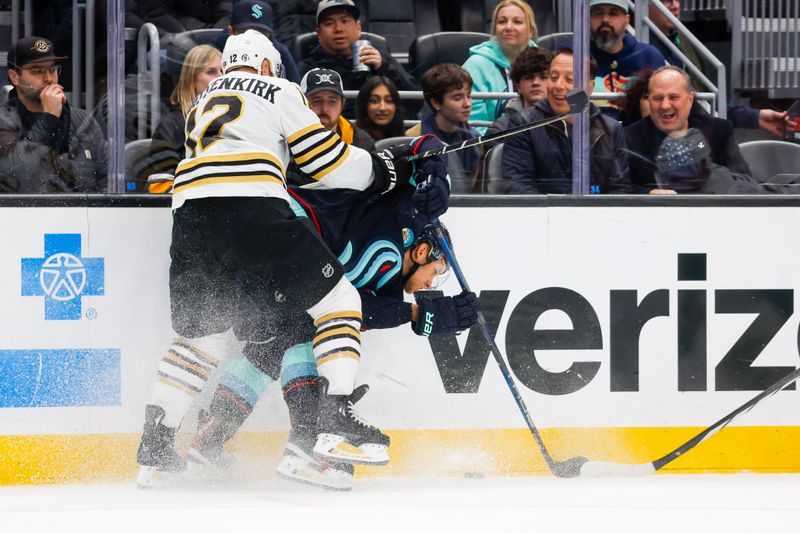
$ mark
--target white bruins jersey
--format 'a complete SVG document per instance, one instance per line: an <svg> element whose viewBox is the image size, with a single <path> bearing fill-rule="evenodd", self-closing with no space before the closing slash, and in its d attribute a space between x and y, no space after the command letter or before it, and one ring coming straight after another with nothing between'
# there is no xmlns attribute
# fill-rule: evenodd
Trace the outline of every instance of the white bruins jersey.
<svg viewBox="0 0 800 533"><path fill-rule="evenodd" d="M178 209L185 200L210 197L278 197L290 202L286 187L285 171L291 157L302 171L317 181L310 187L365 189L373 182L372 159L368 152L344 143L337 134L324 128L296 84L282 79L234 71L212 81L207 90L197 97L186 119L186 157L177 166L173 188L172 209Z"/></svg>

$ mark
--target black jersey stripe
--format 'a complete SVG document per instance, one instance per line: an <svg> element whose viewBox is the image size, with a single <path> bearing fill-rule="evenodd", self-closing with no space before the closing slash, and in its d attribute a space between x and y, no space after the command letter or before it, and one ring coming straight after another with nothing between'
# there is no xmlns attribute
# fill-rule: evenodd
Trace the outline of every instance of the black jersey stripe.
<svg viewBox="0 0 800 533"><path fill-rule="evenodd" d="M191 179L185 180L175 184L173 190L175 192L190 185L196 184L205 180L222 180L226 178L230 179L230 183L246 181L248 180L238 180L235 178L242 178L262 176L267 176L272 179L259 180L253 179L252 182L265 181L274 182L285 186L285 182L282 176L273 172L265 171L251 171L247 172L238 172L234 173L226 172L205 174Z"/></svg>
<svg viewBox="0 0 800 533"><path fill-rule="evenodd" d="M176 179L181 176L187 174L194 173L202 169L212 167L237 167L263 164L276 170L277 172L282 173L280 166L267 159L253 159L255 160L238 161L234 162L216 161L211 161L196 165L191 168L183 170L177 170L175 174Z"/></svg>
<svg viewBox="0 0 800 533"><path fill-rule="evenodd" d="M306 148L299 152L295 153L293 150L293 155L295 159L299 158L312 151L323 144L327 142L332 138L334 134L332 132L328 132L328 135L322 136L320 140L310 145Z"/></svg>
<svg viewBox="0 0 800 533"><path fill-rule="evenodd" d="M318 134L327 132L320 122L320 124L316 124L309 127L308 131L301 132L299 136L295 137L294 135L288 137L287 141L289 146L293 147Z"/></svg>
<svg viewBox="0 0 800 533"><path fill-rule="evenodd" d="M312 172L305 171L313 177L317 181L326 175L329 168L340 165L348 152L349 147L346 143L341 143L341 147L338 154L332 159ZM333 145L326 153L328 153L335 149L337 145Z"/></svg>

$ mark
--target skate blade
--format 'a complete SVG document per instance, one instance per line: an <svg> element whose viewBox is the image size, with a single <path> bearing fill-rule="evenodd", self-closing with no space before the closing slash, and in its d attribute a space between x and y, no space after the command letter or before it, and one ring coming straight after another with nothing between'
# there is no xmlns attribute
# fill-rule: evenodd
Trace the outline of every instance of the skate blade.
<svg viewBox="0 0 800 533"><path fill-rule="evenodd" d="M277 469L277 474L285 480L328 490L337 491L348 491L352 490L352 475L345 472L320 465L313 465L298 457L293 457L285 456Z"/></svg>
<svg viewBox="0 0 800 533"><path fill-rule="evenodd" d="M339 435L327 434L320 434L313 450L314 454L317 458L331 462L341 462L355 465L378 466L388 465L389 459L386 446L375 444L365 444L360 447L353 446L345 441L344 437Z"/></svg>
<svg viewBox="0 0 800 533"><path fill-rule="evenodd" d="M180 480L179 472L169 472L161 470L157 467L149 466L140 466L136 481L137 487L141 489L154 489L163 488L175 485Z"/></svg>

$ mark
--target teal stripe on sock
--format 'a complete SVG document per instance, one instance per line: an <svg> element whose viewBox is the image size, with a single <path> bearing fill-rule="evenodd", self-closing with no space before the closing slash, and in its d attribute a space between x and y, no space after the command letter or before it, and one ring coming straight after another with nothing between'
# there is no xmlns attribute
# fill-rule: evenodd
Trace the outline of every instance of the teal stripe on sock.
<svg viewBox="0 0 800 533"><path fill-rule="evenodd" d="M287 383L299 377L318 375L316 363L313 353L312 343L308 342L294 346L286 351L282 360L281 376L280 377L282 387L285 387Z"/></svg>
<svg viewBox="0 0 800 533"><path fill-rule="evenodd" d="M258 369L245 357L245 356L241 355L230 361L225 367L219 382L229 388L247 400L253 407L272 381L272 379Z"/></svg>

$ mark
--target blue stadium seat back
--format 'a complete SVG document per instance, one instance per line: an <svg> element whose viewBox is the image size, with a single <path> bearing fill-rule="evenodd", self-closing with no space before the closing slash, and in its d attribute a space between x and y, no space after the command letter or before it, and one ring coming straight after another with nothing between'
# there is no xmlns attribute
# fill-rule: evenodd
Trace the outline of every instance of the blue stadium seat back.
<svg viewBox="0 0 800 533"><path fill-rule="evenodd" d="M149 163L149 153L152 139L146 138L127 142L124 147L124 163L126 187L126 192L146 192L146 183L142 181L137 181L137 177L141 179L146 167Z"/></svg>
<svg viewBox="0 0 800 533"><path fill-rule="evenodd" d="M461 30L468 31L491 33L491 20L494 9L501 0L462 0L461 21ZM557 20L553 0L525 0L532 7L539 36L555 32L557 28Z"/></svg>
<svg viewBox="0 0 800 533"><path fill-rule="evenodd" d="M405 54L417 36L441 31L441 23L436 2L429 0L366 0L366 10L362 12L362 23L365 30L385 37L390 50L396 54Z"/></svg>
<svg viewBox="0 0 800 533"><path fill-rule="evenodd" d="M290 53L298 64L318 45L318 40L315 32L311 32L297 35L291 43L287 45ZM370 32L362 31L362 38L370 41L375 48L379 50L382 54L389 54L390 50L386 40L383 36L377 35Z"/></svg>
<svg viewBox="0 0 800 533"><path fill-rule="evenodd" d="M409 68L410 73L419 81L427 70L435 65L443 63L454 63L462 66L469 56L469 48L489 39L491 35L475 32L441 32L422 36L415 40L410 49Z"/></svg>
<svg viewBox="0 0 800 533"><path fill-rule="evenodd" d="M555 33L543 35L536 40L540 48L551 50L559 49L564 46L571 46L573 39L573 32L561 32L559 33Z"/></svg>
<svg viewBox="0 0 800 533"><path fill-rule="evenodd" d="M766 183L779 174L790 175L800 175L800 144L777 140L760 140L742 143L738 146L751 171L753 178L760 183Z"/></svg>
<svg viewBox="0 0 800 533"><path fill-rule="evenodd" d="M415 137L407 136L401 136L399 137L393 137L377 140L375 144L376 151L379 151L393 145L404 144L408 144Z"/></svg>

